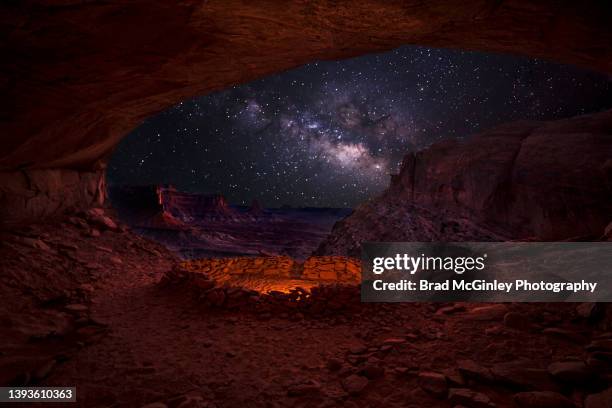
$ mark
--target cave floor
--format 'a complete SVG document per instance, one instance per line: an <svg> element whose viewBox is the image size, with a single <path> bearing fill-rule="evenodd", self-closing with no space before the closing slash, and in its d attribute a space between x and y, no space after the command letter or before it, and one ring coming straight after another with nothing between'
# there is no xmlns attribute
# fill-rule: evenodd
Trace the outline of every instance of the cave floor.
<svg viewBox="0 0 612 408"><path fill-rule="evenodd" d="M156 403L152 407L282 407L286 406L323 407L452 407L461 405L479 407L514 407L530 395L516 396L521 391L555 391L545 398L565 398L550 406L561 406L569 400L582 407L586 394L598 392L607 386L593 381L581 386L554 381L546 369L553 361L582 361L589 356L584 346L594 337L605 333L601 326L589 324L577 315L575 304L368 304L326 317L266 314L206 309L189 296L159 287L160 278L178 261L170 252L121 228L102 229L99 235L88 221L71 219L58 224L35 226L3 236L0 254L2 303L0 318L7 329L0 334L0 379L2 383L77 387L78 407L136 407Z"/></svg>

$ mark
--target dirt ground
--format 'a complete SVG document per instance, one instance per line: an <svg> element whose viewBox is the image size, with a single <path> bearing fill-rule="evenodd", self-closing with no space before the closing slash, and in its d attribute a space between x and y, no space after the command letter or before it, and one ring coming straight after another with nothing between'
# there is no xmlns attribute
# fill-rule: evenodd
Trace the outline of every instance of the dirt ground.
<svg viewBox="0 0 612 408"><path fill-rule="evenodd" d="M78 403L67 406L104 407L330 407L608 407L612 402L608 362L612 359L612 336L600 304L363 304L323 314L291 313L209 307L182 287L169 287L158 284L178 261L169 251L128 231L100 211L2 234L0 253L0 320L4 329L0 333L0 382L4 385L76 386Z"/></svg>

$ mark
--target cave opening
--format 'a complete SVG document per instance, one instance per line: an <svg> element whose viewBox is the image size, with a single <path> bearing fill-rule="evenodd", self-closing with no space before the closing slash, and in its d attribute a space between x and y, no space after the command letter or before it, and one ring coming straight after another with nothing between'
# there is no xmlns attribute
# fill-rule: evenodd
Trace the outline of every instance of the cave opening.
<svg viewBox="0 0 612 408"><path fill-rule="evenodd" d="M298 68L182 102L142 122L118 146L108 164L107 179L111 202L124 221L140 233L160 242L181 256L189 267L214 276L215 280L253 288L270 290L313 285L320 281L359 281L351 258L329 258L320 265L314 255L358 256L354 251L328 251L331 228L361 204L393 191L394 182L405 176L407 158L429 147L469 141L472 136L509 122L549 121L601 111L612 106L612 89L609 78L603 74L531 58L456 50L406 46L384 53L370 54L351 59L314 62ZM447 240L461 227L455 220L443 220L436 235L425 238ZM506 239L501 231L472 232L472 236L482 240ZM435 187L442 193L449 187L456 202L462 189L461 181ZM268 270L269 278L236 275L238 270ZM268 258L266 262L238 257ZM318 274L317 267L330 271ZM309 276L308 282L294 281ZM495 158L484 159L485 166Z"/></svg>

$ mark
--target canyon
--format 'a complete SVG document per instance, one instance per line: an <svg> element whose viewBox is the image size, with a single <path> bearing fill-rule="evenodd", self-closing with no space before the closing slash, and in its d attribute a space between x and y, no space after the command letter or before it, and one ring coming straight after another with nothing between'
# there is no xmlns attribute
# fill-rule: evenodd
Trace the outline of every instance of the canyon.
<svg viewBox="0 0 612 408"><path fill-rule="evenodd" d="M249 207L229 205L226 199L220 194L189 193L180 191L171 186L108 186L109 198L120 219L140 234L163 244L182 258L277 255L281 255L303 260L307 258L330 232L335 222L350 214L351 210L344 208L279 208L263 209L256 200Z"/></svg>
<svg viewBox="0 0 612 408"><path fill-rule="evenodd" d="M604 407L612 401L610 390L612 319L604 304L543 303L539 304L426 303L373 304L360 302L359 244L369 240L612 240L609 192L611 111L553 122L508 124L461 141L445 141L406 157L400 173L392 177L388 190L335 224L332 232L311 257L303 251L304 260L253 253L249 256L182 260L161 243L160 231L182 234L218 223L232 232L271 215L257 205L240 209L229 206L222 196L185 193L166 186L108 188L114 207L78 210L2 232L0 290L3 295L0 317L7 328L0 336L0 382L12 385L53 385L76 384L79 406L207 407L262 406L406 406L529 407ZM183 245L176 236L164 242ZM154 230L151 240L140 236ZM563 136L564 144L550 143Z"/></svg>
<svg viewBox="0 0 612 408"><path fill-rule="evenodd" d="M612 110L598 113L550 122L524 121L510 123L461 139L450 139L436 143L425 150L405 155L399 174L392 175L390 184L383 194L354 209L264 209L257 203L252 208L230 206L223 196L180 192L170 186L121 186L108 188L112 204L122 220L140 233L157 240L185 257L248 255L285 255L303 260L312 254L360 257L361 243L368 241L496 241L603 240L612 218Z"/></svg>

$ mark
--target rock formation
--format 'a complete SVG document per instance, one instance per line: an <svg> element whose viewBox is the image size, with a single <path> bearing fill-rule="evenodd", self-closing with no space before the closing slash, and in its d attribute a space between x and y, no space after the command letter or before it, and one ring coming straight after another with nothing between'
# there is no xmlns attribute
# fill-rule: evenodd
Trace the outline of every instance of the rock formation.
<svg viewBox="0 0 612 408"><path fill-rule="evenodd" d="M171 229L188 229L183 221L201 221L214 218L222 219L235 217L238 213L229 206L228 202L223 195L191 193L179 191L171 186L113 186L109 187L109 194L112 205L119 213L120 217L133 226L146 228Z"/></svg>
<svg viewBox="0 0 612 408"><path fill-rule="evenodd" d="M78 191L90 191L90 174L104 169L104 162L118 141L145 118L183 100L317 60L345 58L411 44L513 53L579 65L606 72L612 71L612 34L608 27L612 12L606 2L546 2L472 0L431 4L422 2L360 0L342 4L327 1L301 2L273 1L262 3L208 1L204 2L188 0L177 4L160 0L107 3L98 1L83 2L42 0L30 2L3 2L0 6L2 21L2 53L5 57L1 66L3 94L0 127L2 147L0 155L0 208L11 207L10 217L3 211L0 224L27 222L34 218L63 211L58 195L69 195L68 206L87 207L92 205L92 195L58 192L57 174L71 171L86 172L75 177L61 177L60 185L75 192L73 181L79 181ZM39 177L36 188L32 189L23 181L16 187L12 179L22 179L33 170L38 169L51 174Z"/></svg>
<svg viewBox="0 0 612 408"><path fill-rule="evenodd" d="M67 169L23 169L14 171L0 172L0 228L10 228L25 222L33 222L45 217L68 211L74 212L92 207L100 206L105 202L106 196L105 180L103 171L79 171Z"/></svg>
<svg viewBox="0 0 612 408"><path fill-rule="evenodd" d="M251 204L251 205L248 210L249 215L257 216L261 215L263 213L263 209L260 204L258 200L254 199Z"/></svg>
<svg viewBox="0 0 612 408"><path fill-rule="evenodd" d="M390 187L379 197L359 207L354 214L337 224L329 238L322 244L317 253L358 255L361 241L469 241L520 239L557 240L601 237L612 216L612 110L600 113L551 122L519 122L507 124L473 136L464 141L454 140L440 142L423 151L405 157L399 174L393 177Z"/></svg>
<svg viewBox="0 0 612 408"><path fill-rule="evenodd" d="M236 212L230 207L225 197L219 194L207 194L191 193L179 191L173 188L160 188L159 193L161 202L165 211L179 218L190 219L202 219L214 217L229 217L235 215Z"/></svg>
<svg viewBox="0 0 612 408"><path fill-rule="evenodd" d="M173 230L184 231L190 227L174 215L164 206L162 197L161 188L154 186L110 186L108 189L111 203L121 219L128 221L131 226L149 229Z"/></svg>
<svg viewBox="0 0 612 408"><path fill-rule="evenodd" d="M255 199L250 208L230 206L224 196L182 192L171 186L147 186L113 185L108 187L109 195L109 204L115 211L121 221L145 236L162 244L186 258L213 256L245 256L281 254L300 259L306 259L329 233L335 222L348 215L349 210L336 208L297 208L264 210Z"/></svg>

